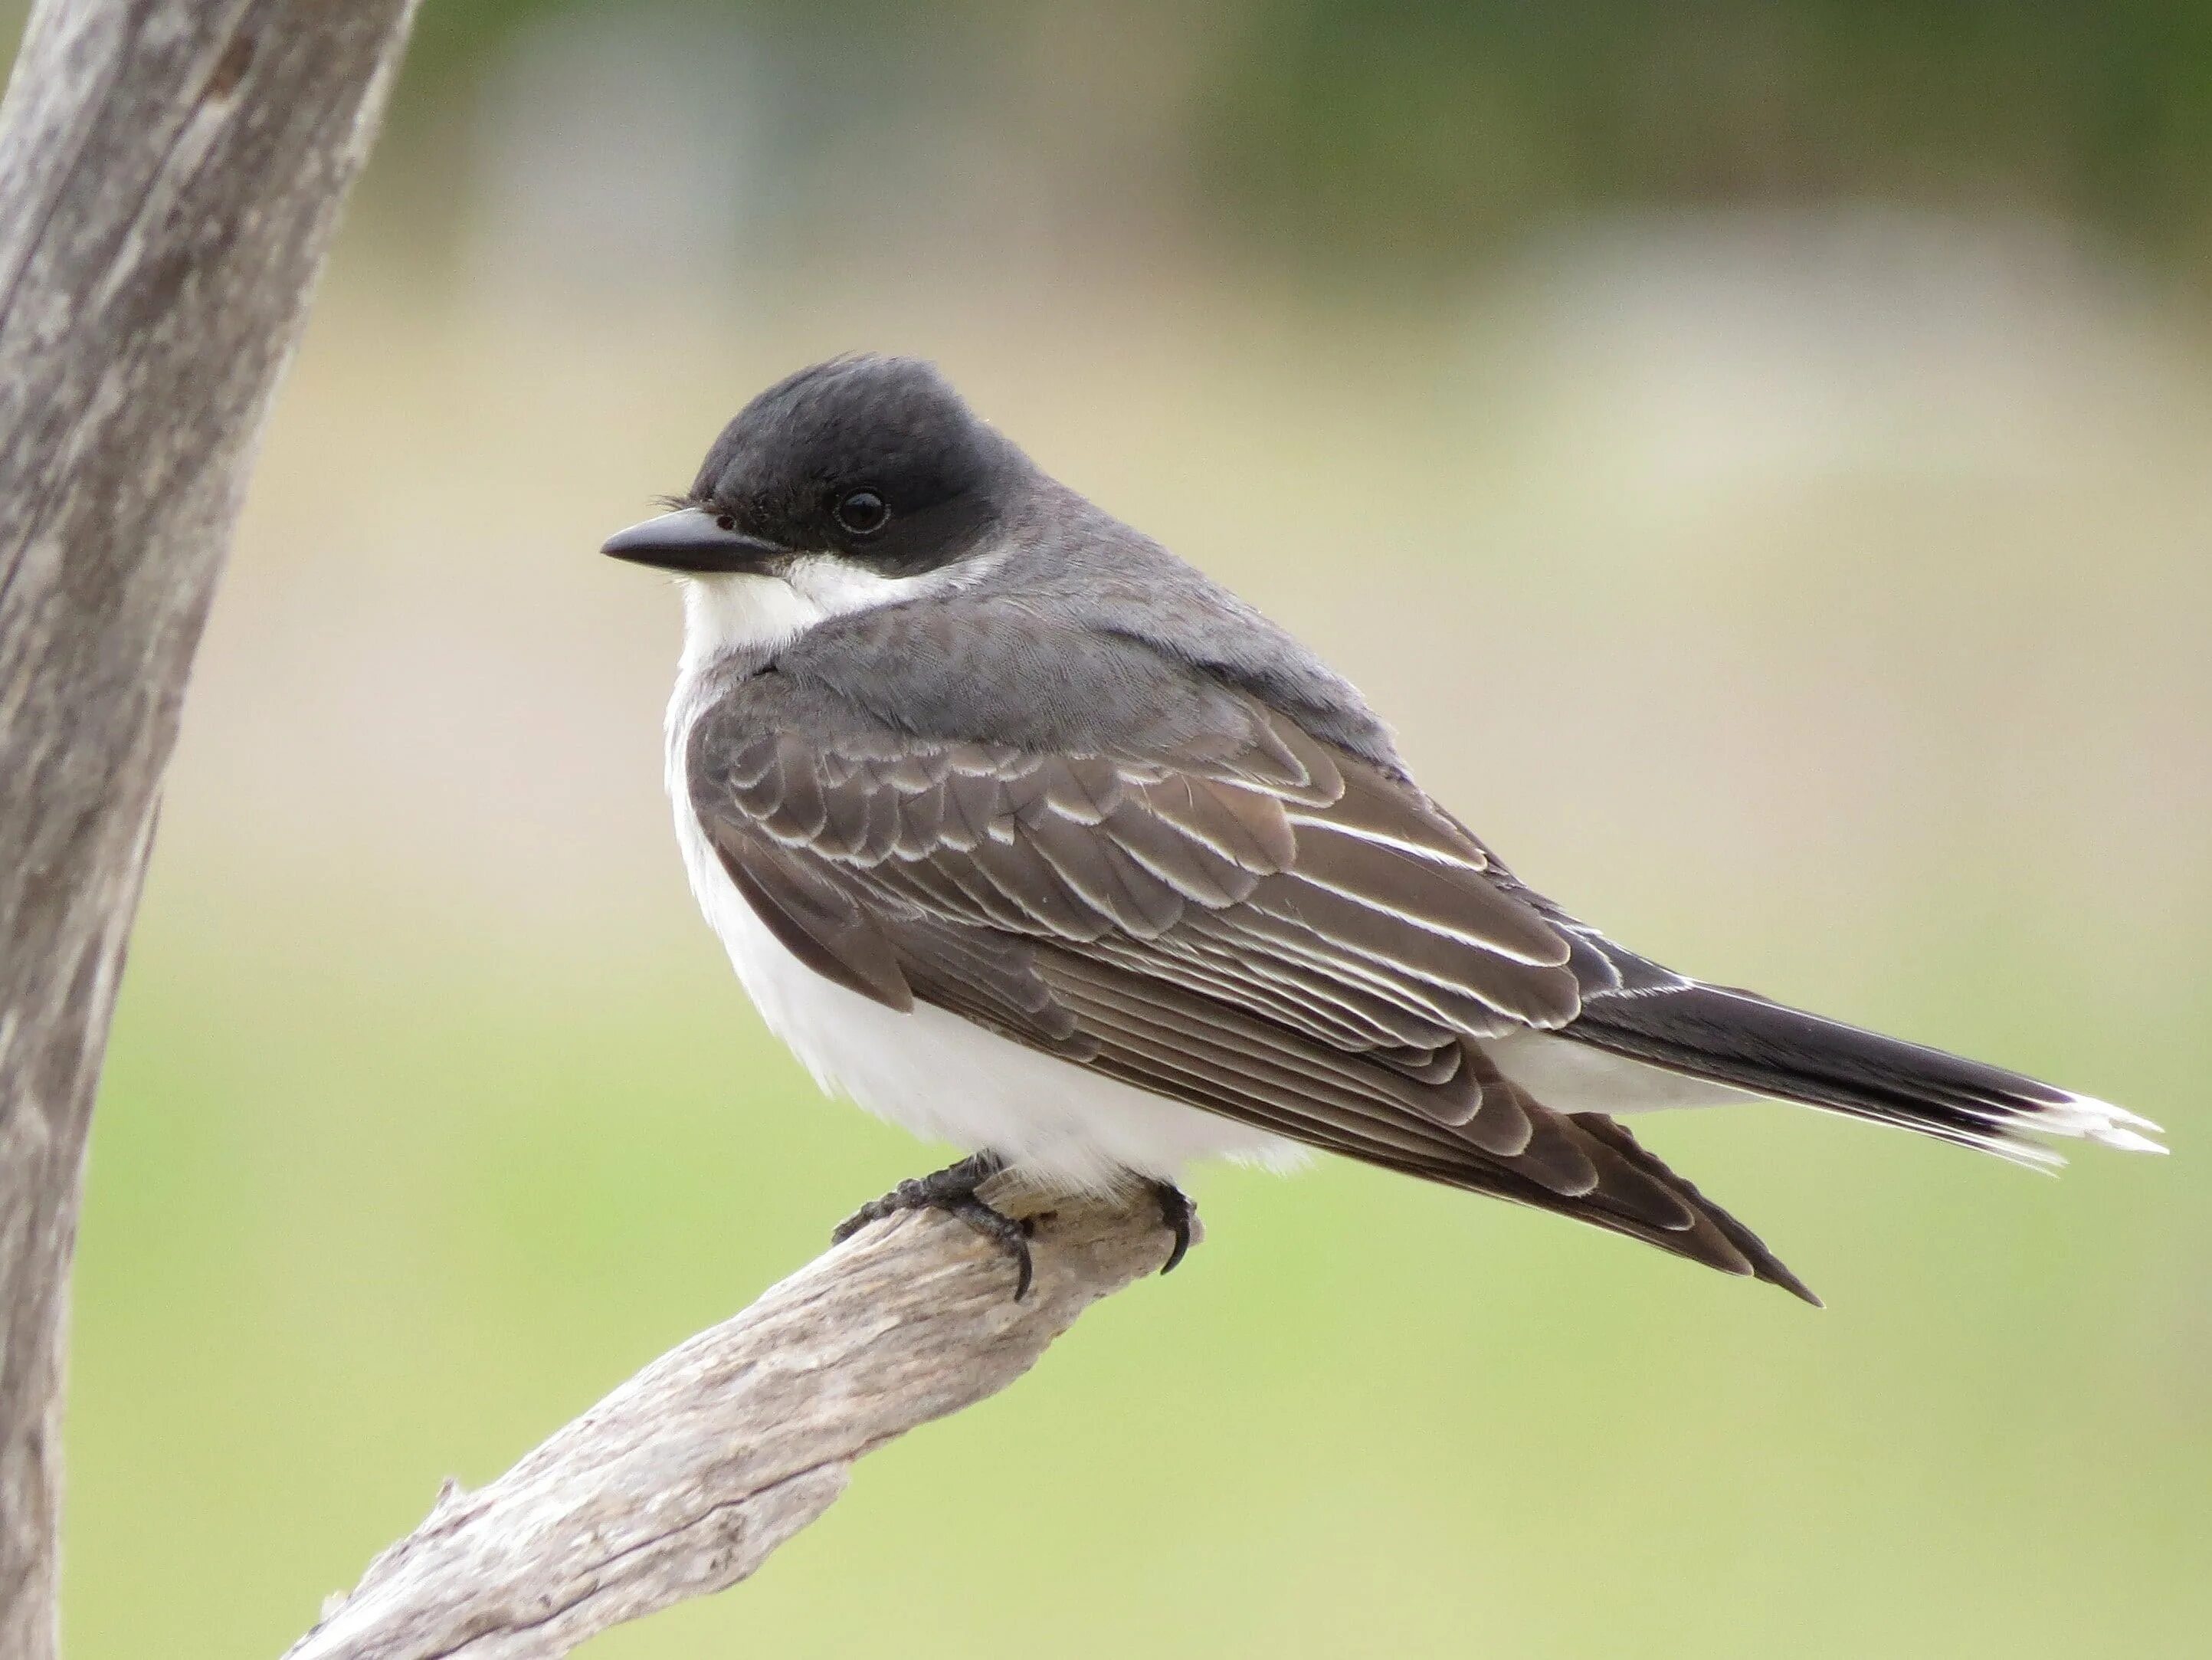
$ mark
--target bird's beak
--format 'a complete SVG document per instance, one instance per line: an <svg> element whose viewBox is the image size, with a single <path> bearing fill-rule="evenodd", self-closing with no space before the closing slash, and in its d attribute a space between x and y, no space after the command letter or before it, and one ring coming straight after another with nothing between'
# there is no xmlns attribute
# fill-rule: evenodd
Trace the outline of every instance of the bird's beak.
<svg viewBox="0 0 2212 1660"><path fill-rule="evenodd" d="M668 570L688 573L759 572L769 557L785 551L775 544L724 526L716 515L701 508L688 508L665 514L619 532L603 544L602 552L612 557Z"/></svg>

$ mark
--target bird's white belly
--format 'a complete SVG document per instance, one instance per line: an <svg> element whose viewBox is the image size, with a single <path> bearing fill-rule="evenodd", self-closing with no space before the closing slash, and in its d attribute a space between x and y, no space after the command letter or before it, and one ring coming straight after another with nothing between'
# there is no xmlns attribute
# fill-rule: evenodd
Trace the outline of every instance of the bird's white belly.
<svg viewBox="0 0 2212 1660"><path fill-rule="evenodd" d="M1208 1112L1146 1092L1000 1037L942 1009L921 1003L906 1013L889 1008L814 973L774 938L728 878L686 799L679 793L675 802L678 836L695 895L767 1025L792 1049L826 1091L843 1094L878 1117L968 1151L992 1150L1026 1173L1058 1187L1108 1189L1131 1173L1171 1181L1193 1159L1218 1156L1285 1169L1304 1161L1298 1145Z"/></svg>

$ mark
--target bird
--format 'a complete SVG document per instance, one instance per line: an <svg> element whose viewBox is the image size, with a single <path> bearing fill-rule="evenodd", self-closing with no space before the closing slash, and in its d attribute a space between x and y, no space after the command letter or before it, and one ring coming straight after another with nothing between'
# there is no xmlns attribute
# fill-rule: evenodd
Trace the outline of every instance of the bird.
<svg viewBox="0 0 2212 1660"><path fill-rule="evenodd" d="M862 1207L835 1237L907 1209L947 1211L998 1243L1026 1295L1033 1274L1025 1226L981 1195L1002 1171L1060 1191L1153 1193L1177 1263L1192 1239L1186 1166L1216 1157L1286 1171L1318 1151L1562 1215L1820 1301L1751 1231L1643 1146L1620 1119L1651 1110L1766 1098L1906 1129L2036 1166L2063 1163L2048 1137L2160 1152L2157 1125L2107 1102L1681 974L1620 944L1528 885L1413 777L1389 728L1351 683L1258 610L1043 471L921 358L861 353L803 368L754 397L715 438L689 490L603 544L606 556L673 574L683 591L684 639L665 726L666 780L689 883L754 1004L827 1091L969 1156Z"/></svg>

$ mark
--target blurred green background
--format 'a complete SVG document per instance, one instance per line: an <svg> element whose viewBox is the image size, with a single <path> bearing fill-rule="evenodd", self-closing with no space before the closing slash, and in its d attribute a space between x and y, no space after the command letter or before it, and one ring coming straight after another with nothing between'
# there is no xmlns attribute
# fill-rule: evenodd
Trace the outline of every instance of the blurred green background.
<svg viewBox="0 0 2212 1660"><path fill-rule="evenodd" d="M769 379L837 350L925 352L1047 465L1299 629L1392 714L1423 776L1540 886L1670 962L2107 1094L2168 1124L2171 1162L2089 1152L2057 1183L1907 1138L1767 1106L1644 1122L1649 1140L1763 1232L1832 1304L1826 1314L1565 1224L1329 1163L1292 1182L1216 1170L1194 1179L1212 1237L1182 1272L1100 1307L1012 1394L872 1456L843 1502L744 1587L603 1639L604 1656L1034 1651L1060 1655L2202 1656L2212 1616L2212 5L1793 4L668 5L428 3L418 46L282 401L191 697L95 1131L76 1298L65 1635L74 1657L273 1655L455 1475L477 1484L647 1359L812 1255L848 1207L940 1157L817 1094L759 1026L686 896L660 793L659 722L678 635L673 594L592 550L689 476L715 427Z"/></svg>

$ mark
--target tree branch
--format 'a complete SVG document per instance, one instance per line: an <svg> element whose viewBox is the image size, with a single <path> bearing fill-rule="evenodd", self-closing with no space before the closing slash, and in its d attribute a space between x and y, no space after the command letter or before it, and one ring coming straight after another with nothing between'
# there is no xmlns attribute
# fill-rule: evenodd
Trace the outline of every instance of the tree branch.
<svg viewBox="0 0 2212 1660"><path fill-rule="evenodd" d="M0 1660L47 1660L55 1651L63 1334L83 1150L109 1020L185 680L274 386L296 340L339 205L364 156L407 32L414 0L42 0L34 10L0 112Z"/></svg>
<svg viewBox="0 0 2212 1660"><path fill-rule="evenodd" d="M1027 1371L1086 1306L1162 1266L1170 1242L1155 1207L1142 1196L1132 1201L1072 1201L1036 1215L1034 1290L1014 1304L1012 1265L964 1225L939 1214L908 1214L867 1229L769 1290L750 1307L664 1355L480 1491L465 1493L450 1482L425 1523L374 1560L355 1592L333 1602L285 1660L552 1660L606 1627L738 1583L840 1496L856 1458L912 1428L988 1398Z"/></svg>

